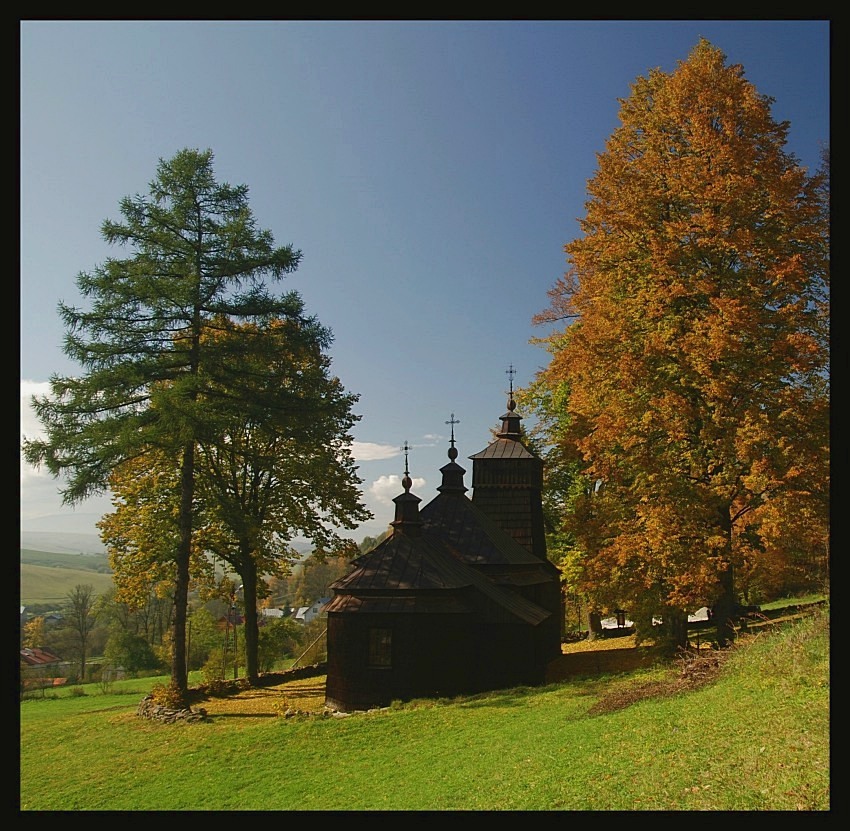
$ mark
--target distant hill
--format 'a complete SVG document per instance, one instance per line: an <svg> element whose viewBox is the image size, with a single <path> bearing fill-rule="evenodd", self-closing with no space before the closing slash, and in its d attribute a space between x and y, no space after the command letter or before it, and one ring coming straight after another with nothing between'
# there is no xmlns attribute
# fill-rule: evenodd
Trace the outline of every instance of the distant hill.
<svg viewBox="0 0 850 831"><path fill-rule="evenodd" d="M21 549L74 554L106 554L106 548L97 534L75 533L47 531L28 531L20 530L20 545ZM314 550L309 542L300 539L291 541L290 545L303 556L307 556Z"/></svg>
<svg viewBox="0 0 850 831"><path fill-rule="evenodd" d="M79 571L91 571L103 574L111 575L112 571L109 565L107 554L71 554L60 552L45 551L20 548L20 559L21 565L33 565Z"/></svg>
<svg viewBox="0 0 850 831"><path fill-rule="evenodd" d="M78 585L92 585L95 594L99 595L114 587L106 550L96 535L46 532L22 532L20 554L20 604L27 607L60 606L66 602L68 593ZM304 543L295 543L294 547L306 558L311 549Z"/></svg>
<svg viewBox="0 0 850 831"><path fill-rule="evenodd" d="M54 552L76 554L106 554L106 549L97 534L75 533L44 531L20 531L20 548L49 552Z"/></svg>

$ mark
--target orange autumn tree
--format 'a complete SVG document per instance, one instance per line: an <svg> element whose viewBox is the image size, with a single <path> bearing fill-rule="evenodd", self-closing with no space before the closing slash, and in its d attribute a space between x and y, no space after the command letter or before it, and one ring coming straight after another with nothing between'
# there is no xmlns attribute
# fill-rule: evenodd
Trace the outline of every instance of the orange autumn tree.
<svg viewBox="0 0 850 831"><path fill-rule="evenodd" d="M585 594L602 608L624 607L645 634L654 615L662 616L667 645L687 645L686 612L706 603L713 608L721 646L734 637L735 575L775 574L788 559L806 560L789 550L789 531L803 547L825 547L829 499L829 295L828 152L822 169L810 174L785 148L789 124L772 119L771 104L719 50L703 39L671 74L656 69L637 79L620 108L621 126L610 136L590 182L581 237L565 246L570 270L549 290L550 305L534 322L551 325L550 335L540 338L552 357L533 383L531 400L543 401L549 443L560 464L576 464L581 485L563 509L560 530L571 539L573 573Z"/></svg>

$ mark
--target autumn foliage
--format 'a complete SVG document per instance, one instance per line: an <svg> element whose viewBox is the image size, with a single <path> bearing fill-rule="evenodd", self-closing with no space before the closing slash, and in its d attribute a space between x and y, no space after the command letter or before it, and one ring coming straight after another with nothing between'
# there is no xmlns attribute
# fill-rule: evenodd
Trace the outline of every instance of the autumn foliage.
<svg viewBox="0 0 850 831"><path fill-rule="evenodd" d="M267 578L287 576L295 551L289 543L298 535L314 544L317 558L351 550L354 543L339 536L338 527L352 528L369 515L359 500L358 479L350 449L350 429L359 417L351 413L358 396L346 393L339 379L330 373L330 358L323 352L326 331L311 321L272 319L267 324L235 323L223 315L212 318L199 340L211 358L199 374L205 391L196 399L205 416L203 428L198 430L194 459L195 493L189 574L192 586L204 600L216 591L213 561L238 575L239 589L227 579L219 588L232 603L240 590L244 613L245 658L248 681L256 682L259 670L259 626L257 606L268 594ZM161 452L150 452L118 467L110 480L116 510L98 523L115 573L118 599L132 606L140 606L150 591L171 592L177 569L180 505L180 460ZM166 384L152 394L154 412L170 398Z"/></svg>
<svg viewBox="0 0 850 831"><path fill-rule="evenodd" d="M97 523L103 541L106 546L116 588L116 600L134 609L143 607L151 593L163 597L171 595L176 577L177 543L179 536L179 463L162 451L152 451L127 462L115 469L110 480L114 512L105 514ZM201 584L212 585L214 578L211 564L205 556L205 552L194 544L190 558L190 573L196 588Z"/></svg>
<svg viewBox="0 0 850 831"><path fill-rule="evenodd" d="M672 74L656 70L636 80L620 109L621 126L610 136L590 182L581 237L564 246L570 270L549 290L550 306L534 320L550 329L540 340L552 357L526 394L537 409L555 478L570 470L575 484L558 517L558 531L569 540L568 557L576 585L602 608L626 607L636 621L647 623L653 614L681 615L706 603L730 613L743 585L751 596L782 584L793 562L807 570L824 552L828 535L829 452L828 164L812 175L784 149L789 125L771 118L771 104L718 49L703 39Z"/></svg>

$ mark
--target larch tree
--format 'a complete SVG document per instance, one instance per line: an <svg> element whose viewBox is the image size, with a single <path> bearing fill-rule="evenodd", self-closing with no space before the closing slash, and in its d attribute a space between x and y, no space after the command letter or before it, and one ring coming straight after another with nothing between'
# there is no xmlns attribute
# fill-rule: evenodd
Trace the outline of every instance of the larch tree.
<svg viewBox="0 0 850 831"><path fill-rule="evenodd" d="M712 606L721 646L734 638L735 573L751 572L781 546L780 516L806 530L801 545L827 532L829 496L829 252L828 163L811 174L785 149L789 124L772 119L772 99L757 92L740 65L727 65L725 54L703 39L671 74L656 69L637 79L620 108L620 125L610 137L590 183L580 237L565 246L570 270L549 290L550 306L534 320L551 328L541 339L552 356L535 381L560 401L548 439L563 465L578 461L579 487L560 518L578 553L581 588L599 604L623 607L646 632L654 614L664 619L668 645L687 644L686 612L703 604Z"/></svg>
<svg viewBox="0 0 850 831"><path fill-rule="evenodd" d="M186 622L194 507L196 446L206 420L202 399L205 365L218 358L215 343L204 343L202 337L212 317L224 315L240 322L297 316L301 308L296 292L272 296L267 287L268 279L277 280L296 269L302 254L290 246L275 247L272 232L259 229L248 203L248 187L217 183L214 175L212 150L183 149L170 160L160 160L148 194L125 198L119 203L123 221L104 221L101 231L106 242L129 248L129 257L109 259L95 270L78 274L76 284L88 307L79 308L60 302L59 311L66 326L64 352L84 369L82 375L50 378L51 394L34 398L32 405L46 437L23 439L25 460L67 480L61 492L65 504L75 504L106 489L108 477L120 464L155 449L178 457L180 470L171 681L177 701L187 699Z"/></svg>

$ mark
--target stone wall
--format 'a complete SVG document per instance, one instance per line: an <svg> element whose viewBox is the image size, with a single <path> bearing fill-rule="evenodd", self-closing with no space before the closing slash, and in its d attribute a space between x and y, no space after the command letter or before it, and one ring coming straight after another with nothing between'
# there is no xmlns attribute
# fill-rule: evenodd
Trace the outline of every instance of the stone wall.
<svg viewBox="0 0 850 831"><path fill-rule="evenodd" d="M154 702L152 695L147 695L140 703L137 709L137 715L143 718L160 721L167 723L174 723L181 720L191 722L207 720L207 714L205 709L201 708L194 709L190 708L180 709L169 708Z"/></svg>

